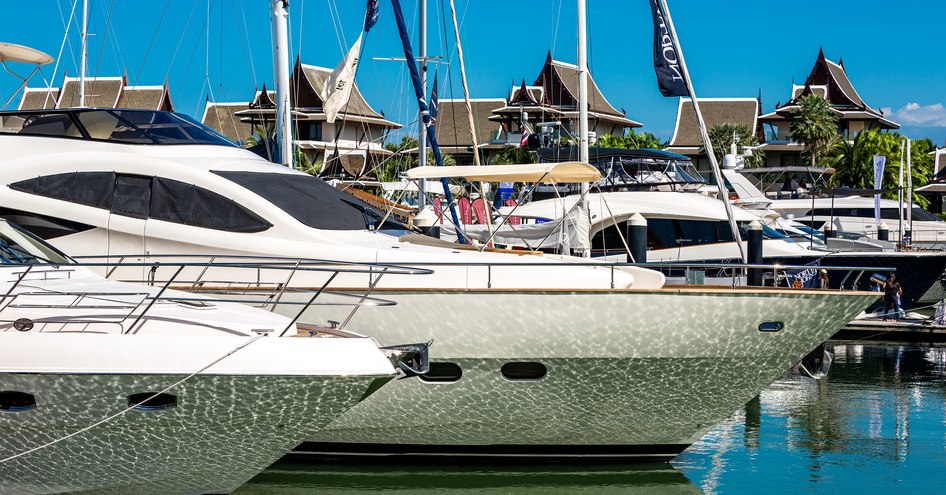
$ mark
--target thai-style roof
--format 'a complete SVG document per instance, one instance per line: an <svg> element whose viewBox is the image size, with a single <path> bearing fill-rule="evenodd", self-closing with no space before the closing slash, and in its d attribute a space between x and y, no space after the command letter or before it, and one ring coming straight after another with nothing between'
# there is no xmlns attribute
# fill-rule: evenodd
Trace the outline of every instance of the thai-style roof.
<svg viewBox="0 0 946 495"><path fill-rule="evenodd" d="M112 77L87 78L85 83L86 93L85 107L94 108L124 108L173 111L167 81L163 85L147 86L128 86L126 76ZM79 79L64 76L63 89L57 88L25 88L18 109L23 110L61 108L68 108L78 106L79 100Z"/></svg>
<svg viewBox="0 0 946 495"><path fill-rule="evenodd" d="M470 123L464 99L440 99L436 124L437 139L440 146L445 148L450 147L465 148L473 145L470 129ZM471 100L471 104L477 129L478 144L483 144L490 141L495 131L499 130L499 126L488 119L493 111L503 106L507 100L500 98L480 98Z"/></svg>
<svg viewBox="0 0 946 495"><path fill-rule="evenodd" d="M170 104L167 86L127 86L122 89L118 102L116 106L120 108L130 108L156 110L167 110Z"/></svg>
<svg viewBox="0 0 946 495"><path fill-rule="evenodd" d="M759 112L759 101L755 98L699 98L700 108L703 115L707 131L720 124L743 124L758 135L761 131L761 125L758 120ZM698 150L704 145L698 126L692 100L688 98L680 98L674 132L669 145L669 151L685 151L689 152Z"/></svg>
<svg viewBox="0 0 946 495"><path fill-rule="evenodd" d="M243 122L236 112L247 109L247 102L213 102L207 101L201 121L205 125L216 130L232 141L236 142L240 142L244 140L252 134L252 124L248 122Z"/></svg>
<svg viewBox="0 0 946 495"><path fill-rule="evenodd" d="M811 71L802 85L792 84L792 99L777 108L774 112L760 117L764 121L777 121L787 119L793 111L797 109L799 100L804 96L813 94L825 99L841 120L874 120L881 129L898 129L900 125L883 117L883 113L867 105L854 87L842 63L836 63L825 58L823 50L819 50L819 54Z"/></svg>
<svg viewBox="0 0 946 495"><path fill-rule="evenodd" d="M24 88L18 110L25 110L50 109L55 107L59 97L59 88Z"/></svg>
<svg viewBox="0 0 946 495"><path fill-rule="evenodd" d="M99 108L113 108L117 106L122 88L126 85L123 77L102 77L100 78L87 78L85 82L85 106ZM79 106L80 83L78 79L66 77L57 106L59 108L67 108Z"/></svg>
<svg viewBox="0 0 946 495"><path fill-rule="evenodd" d="M290 87L295 94L294 107L299 108L312 108L321 110L323 102L319 96L326 81L331 74L332 69L302 64L298 61L291 77ZM348 103L341 108L340 114L353 115L381 119L383 116L370 107L362 95L357 85L355 83Z"/></svg>
<svg viewBox="0 0 946 495"><path fill-rule="evenodd" d="M518 86L513 85L503 107L495 109L491 120L503 121L503 114L515 115L522 111L535 111L567 118L577 118L578 113L579 73L577 66L552 59L550 52L533 85L526 85L524 79ZM590 118L621 124L626 127L642 127L640 123L627 119L623 111L618 111L607 100L589 72L588 79L588 109Z"/></svg>

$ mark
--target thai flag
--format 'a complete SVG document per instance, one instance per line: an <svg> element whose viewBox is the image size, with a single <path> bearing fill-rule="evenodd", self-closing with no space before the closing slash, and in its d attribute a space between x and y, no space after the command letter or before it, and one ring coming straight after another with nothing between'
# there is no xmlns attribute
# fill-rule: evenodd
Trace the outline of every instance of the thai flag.
<svg viewBox="0 0 946 495"><path fill-rule="evenodd" d="M528 140L532 132L531 128L528 123L524 123L522 130L522 134L521 139L519 144L519 148L524 148L528 145Z"/></svg>

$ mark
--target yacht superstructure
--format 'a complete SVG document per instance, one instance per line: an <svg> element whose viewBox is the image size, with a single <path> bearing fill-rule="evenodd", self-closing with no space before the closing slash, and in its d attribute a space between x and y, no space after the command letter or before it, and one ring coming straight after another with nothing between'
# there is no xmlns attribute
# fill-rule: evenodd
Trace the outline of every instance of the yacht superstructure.
<svg viewBox="0 0 946 495"><path fill-rule="evenodd" d="M422 380L397 381L374 394L313 437L303 450L335 452L505 453L513 455L606 455L666 459L675 455L768 384L877 297L866 293L717 287L667 288L660 272L628 266L589 266L576 260L522 253L479 252L459 246L446 248L414 242L368 206L313 177L269 163L174 115L157 112L89 109L1 115L0 214L20 221L66 252L141 261L160 255L261 255L403 264L430 268L434 273L420 277L341 275L332 284L333 291L363 291L367 286L398 305L382 309L364 308L348 321L347 309L320 308L319 317L348 322L346 328L371 335L383 344L433 339L431 373ZM325 283L325 275L298 275L291 280L291 287L312 287ZM152 274L136 269L115 272L127 278L167 277L167 268ZM248 286L277 282L263 275L243 282ZM237 275L221 270L213 279L234 281ZM286 301L300 296L287 290Z"/></svg>

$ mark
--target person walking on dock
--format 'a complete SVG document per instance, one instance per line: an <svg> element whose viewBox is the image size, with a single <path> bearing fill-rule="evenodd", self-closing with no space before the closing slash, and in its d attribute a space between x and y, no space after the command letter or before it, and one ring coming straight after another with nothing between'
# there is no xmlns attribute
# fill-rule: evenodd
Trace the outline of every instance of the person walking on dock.
<svg viewBox="0 0 946 495"><path fill-rule="evenodd" d="M884 297L885 307L883 316L883 320L886 320L890 314L890 309L893 308L896 310L896 320L901 321L901 307L900 300L902 293L902 288L896 278L895 274L891 273L888 278L884 283Z"/></svg>

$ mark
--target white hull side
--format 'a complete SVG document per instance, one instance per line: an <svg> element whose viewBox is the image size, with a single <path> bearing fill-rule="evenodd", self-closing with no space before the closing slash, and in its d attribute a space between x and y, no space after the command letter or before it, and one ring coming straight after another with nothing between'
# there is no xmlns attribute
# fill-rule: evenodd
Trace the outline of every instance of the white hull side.
<svg viewBox="0 0 946 495"><path fill-rule="evenodd" d="M464 445L543 444L591 445L690 444L712 426L729 415L877 298L875 294L853 293L831 295L771 290L717 291L714 298L704 296L714 289L647 291L607 291L544 293L490 291L444 294L430 291L379 293L398 301L397 307L360 309L348 328L355 331L374 329L373 335L383 343L434 340L430 359L461 364L463 377L454 384L433 384L415 380L397 380L345 414L311 440L322 442ZM503 363L523 361L541 362L549 368L547 377L533 382L509 382L498 372ZM781 321L786 328L778 333L760 333L759 323ZM522 311L499 314L492 309L501 301ZM578 328L567 314L586 313L586 325Z"/></svg>
<svg viewBox="0 0 946 495"><path fill-rule="evenodd" d="M84 490L115 494L230 493L298 444L302 434L312 434L359 400L373 379L366 377L217 376L198 376L173 391L178 399L177 407L164 411L132 411L110 422L46 448L0 464L0 492L5 494L26 493L54 493ZM102 375L92 374L0 374L4 389L26 391L36 395L36 409L24 412L0 414L0 455L4 458L68 435L126 407L129 394L160 390L183 376Z"/></svg>
<svg viewBox="0 0 946 495"><path fill-rule="evenodd" d="M392 378L394 369L369 338L322 339L261 337L227 357L227 353L250 341L250 337L173 336L68 332L40 332L35 330L0 332L0 390L26 393L35 396L35 409L0 415L0 460L77 432L128 407L131 394L157 393L221 358L226 358L167 392L177 397L177 406L163 411L129 411L111 421L50 446L0 464L0 493L54 493L92 489L98 493L229 493L362 399L371 386Z"/></svg>

